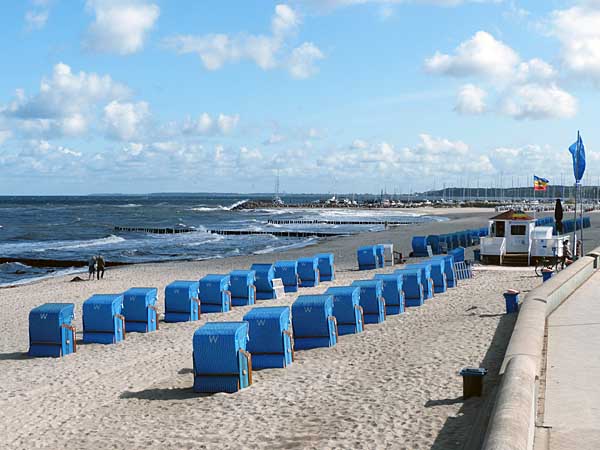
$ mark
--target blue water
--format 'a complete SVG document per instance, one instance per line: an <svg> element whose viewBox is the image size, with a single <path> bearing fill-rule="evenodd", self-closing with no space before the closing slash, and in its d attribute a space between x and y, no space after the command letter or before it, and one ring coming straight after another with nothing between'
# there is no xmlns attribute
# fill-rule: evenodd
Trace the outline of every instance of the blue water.
<svg viewBox="0 0 600 450"><path fill-rule="evenodd" d="M395 210L303 209L285 208L235 211L231 208L240 202L257 198L251 196L186 194L181 195L43 197L0 197L0 257L73 260L86 261L91 255L102 254L107 261L140 262L218 258L243 254L272 252L292 247L298 247L314 242L314 238L285 238L269 235L225 236L208 233L206 229L267 230L297 230L352 233L378 230L380 226L330 225L269 225L267 219L404 220L419 222L440 219L403 213ZM0 264L0 285L13 283L40 277L65 273L33 268L14 263ZM115 232L114 226L147 227L192 227L198 232L173 235ZM283 196L284 202L307 202L320 198L319 196Z"/></svg>

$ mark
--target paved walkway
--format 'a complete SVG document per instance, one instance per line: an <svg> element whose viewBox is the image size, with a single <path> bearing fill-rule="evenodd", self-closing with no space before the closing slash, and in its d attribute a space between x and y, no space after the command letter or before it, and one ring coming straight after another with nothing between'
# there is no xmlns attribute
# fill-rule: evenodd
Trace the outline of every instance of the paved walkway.
<svg viewBox="0 0 600 450"><path fill-rule="evenodd" d="M546 388L544 426L549 427L549 449L554 450L589 450L600 449L600 272L594 275L548 318L548 339Z"/></svg>

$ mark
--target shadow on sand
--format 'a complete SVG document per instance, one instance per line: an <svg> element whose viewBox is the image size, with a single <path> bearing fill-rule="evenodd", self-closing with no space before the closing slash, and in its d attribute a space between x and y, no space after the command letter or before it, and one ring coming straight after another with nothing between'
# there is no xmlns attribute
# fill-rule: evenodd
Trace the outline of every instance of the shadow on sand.
<svg viewBox="0 0 600 450"><path fill-rule="evenodd" d="M207 397L213 394L197 393L190 387L184 388L151 388L140 391L132 392L134 391L125 391L120 396L121 399L156 400L160 401L175 400L184 400L201 397Z"/></svg>
<svg viewBox="0 0 600 450"><path fill-rule="evenodd" d="M22 360L29 359L29 356L27 352L11 352L13 353L8 353L0 354L0 360Z"/></svg>
<svg viewBox="0 0 600 450"><path fill-rule="evenodd" d="M455 399L429 400L424 406L433 407L443 405L447 405L464 402L463 406L455 417L449 417L437 437L432 447L433 450L450 450L454 449L473 450L481 448L497 392L498 385L500 380L499 372L505 352L517 318L516 314L502 314L493 338L486 354L481 363L481 367L488 369L488 373L485 378L483 395L480 399L475 397L464 401L462 397ZM481 317L494 317L499 316L490 314ZM457 371L461 368L457 367Z"/></svg>

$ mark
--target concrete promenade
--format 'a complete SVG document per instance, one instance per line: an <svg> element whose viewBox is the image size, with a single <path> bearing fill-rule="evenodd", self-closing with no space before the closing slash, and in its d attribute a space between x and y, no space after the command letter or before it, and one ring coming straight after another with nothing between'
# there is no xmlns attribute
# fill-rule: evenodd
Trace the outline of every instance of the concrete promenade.
<svg viewBox="0 0 600 450"><path fill-rule="evenodd" d="M597 272L580 287L559 307L549 316L547 321L548 331L544 409L542 423L546 432L536 433L536 448L553 450L584 449L600 449L600 272Z"/></svg>

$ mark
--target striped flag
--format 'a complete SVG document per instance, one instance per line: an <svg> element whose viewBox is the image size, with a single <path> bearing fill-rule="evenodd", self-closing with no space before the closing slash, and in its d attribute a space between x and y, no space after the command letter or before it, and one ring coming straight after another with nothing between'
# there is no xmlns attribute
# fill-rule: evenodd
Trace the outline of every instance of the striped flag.
<svg viewBox="0 0 600 450"><path fill-rule="evenodd" d="M549 184L549 180L538 176L534 175L534 191L546 191L547 189L547 185Z"/></svg>

